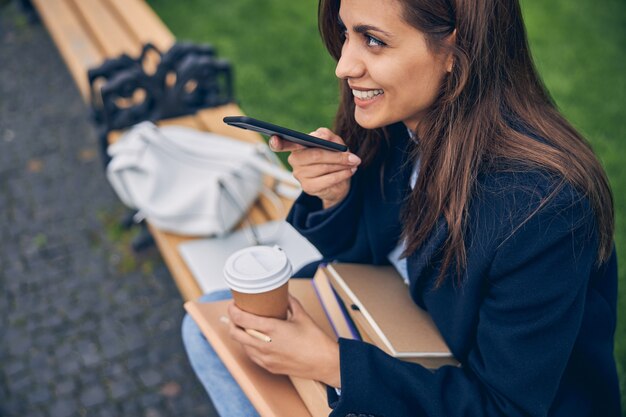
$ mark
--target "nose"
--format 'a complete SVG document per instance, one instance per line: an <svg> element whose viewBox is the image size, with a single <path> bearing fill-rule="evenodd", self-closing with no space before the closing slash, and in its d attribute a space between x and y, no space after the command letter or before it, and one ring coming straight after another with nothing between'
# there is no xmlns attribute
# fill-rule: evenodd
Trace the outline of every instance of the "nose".
<svg viewBox="0 0 626 417"><path fill-rule="evenodd" d="M335 73L338 78L343 79L349 79L347 78L356 79L362 77L365 72L365 67L364 63L357 52L354 47L350 47L350 42L346 41L343 46L341 55L337 63Z"/></svg>

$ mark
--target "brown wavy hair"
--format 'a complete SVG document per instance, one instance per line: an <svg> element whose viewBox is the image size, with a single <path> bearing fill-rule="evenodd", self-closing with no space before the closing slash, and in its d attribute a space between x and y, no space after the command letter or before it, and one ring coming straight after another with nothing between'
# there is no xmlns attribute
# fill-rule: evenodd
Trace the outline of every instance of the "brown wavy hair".
<svg viewBox="0 0 626 417"><path fill-rule="evenodd" d="M587 142L562 116L540 78L531 56L518 0L397 0L403 5L404 20L424 34L430 49L435 53L450 52L454 62L451 73L444 79L438 97L421 123L418 150L421 168L417 182L405 205L403 220L407 256L417 250L428 237L442 214L447 224L448 235L443 247L441 271L437 284L441 284L448 269L455 264L459 282L466 263L465 231L468 218L468 207L476 185L478 173L497 162L547 171L561 177L561 184L542 201L541 207L566 184L570 184L588 199L595 215L599 238L598 263L606 261L612 252L614 224L613 199L606 174ZM354 120L354 102L346 80L340 80L341 96L334 129L362 158L365 165L371 162L386 135L384 129L365 130ZM340 0L319 0L319 31L329 52L337 60L341 57L342 35L338 20ZM511 128L511 119L524 129ZM454 33L454 42L443 42Z"/></svg>

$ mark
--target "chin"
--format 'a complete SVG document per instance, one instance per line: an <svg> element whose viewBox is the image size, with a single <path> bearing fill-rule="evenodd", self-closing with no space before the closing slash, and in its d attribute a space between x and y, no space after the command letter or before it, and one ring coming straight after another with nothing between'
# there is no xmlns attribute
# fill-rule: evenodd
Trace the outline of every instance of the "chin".
<svg viewBox="0 0 626 417"><path fill-rule="evenodd" d="M365 129L374 129L383 127L387 125L380 120L382 119L370 117L365 117L357 112L355 112L355 120L358 125Z"/></svg>

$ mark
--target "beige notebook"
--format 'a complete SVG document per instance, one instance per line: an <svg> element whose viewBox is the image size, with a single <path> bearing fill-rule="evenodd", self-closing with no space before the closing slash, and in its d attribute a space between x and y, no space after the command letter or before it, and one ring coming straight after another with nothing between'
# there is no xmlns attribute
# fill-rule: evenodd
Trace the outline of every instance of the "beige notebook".
<svg viewBox="0 0 626 417"><path fill-rule="evenodd" d="M411 298L408 287L393 267L336 263L327 265L328 276L333 287L344 302L359 330L367 334L374 344L392 356L404 360L417 363L429 368L436 368L443 365L458 365L458 361L454 358L428 313L418 307Z"/></svg>
<svg viewBox="0 0 626 417"><path fill-rule="evenodd" d="M326 387L322 383L305 379L272 374L257 365L249 359L239 344L231 339L228 333L228 326L221 318L227 315L227 307L231 300L206 303L191 301L185 303L185 308L197 324L218 355L258 412L263 417L326 417L332 411L327 405ZM290 293L295 296L320 327L328 334L335 336L317 299L310 279L291 279L289 286Z"/></svg>

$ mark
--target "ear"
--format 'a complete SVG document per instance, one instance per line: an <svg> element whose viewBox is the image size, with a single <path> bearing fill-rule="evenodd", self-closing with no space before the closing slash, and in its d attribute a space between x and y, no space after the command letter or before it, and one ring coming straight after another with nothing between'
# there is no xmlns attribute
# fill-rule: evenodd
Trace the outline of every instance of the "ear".
<svg viewBox="0 0 626 417"><path fill-rule="evenodd" d="M449 74L452 71L454 60L452 52L449 52L446 58L446 70ZM445 43L450 47L452 47L456 42L456 32L457 34L456 27L451 34L446 38Z"/></svg>

